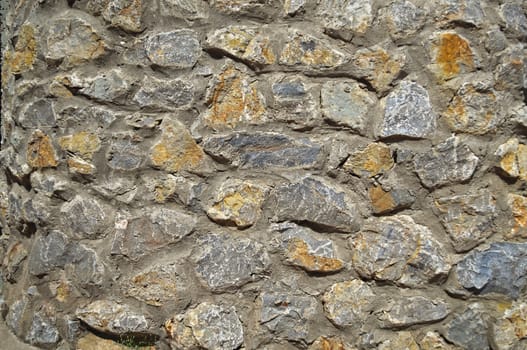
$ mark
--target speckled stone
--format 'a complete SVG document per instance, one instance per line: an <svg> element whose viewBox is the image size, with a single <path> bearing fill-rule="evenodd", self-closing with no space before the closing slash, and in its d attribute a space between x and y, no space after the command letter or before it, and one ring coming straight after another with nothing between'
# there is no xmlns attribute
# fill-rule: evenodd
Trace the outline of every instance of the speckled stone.
<svg viewBox="0 0 527 350"><path fill-rule="evenodd" d="M382 306L377 312L378 317L381 322L383 328L393 328L408 327L413 325L437 322L447 317L449 310L447 303L442 299L431 299L421 296L406 296L403 298L397 298Z"/></svg>
<svg viewBox="0 0 527 350"><path fill-rule="evenodd" d="M320 2L318 9L318 15L321 19L325 30L329 35L348 41L350 41L356 35L364 34L369 28L373 20L373 12L371 0L364 1L356 0L337 0L333 1Z"/></svg>
<svg viewBox="0 0 527 350"><path fill-rule="evenodd" d="M188 68L195 65L201 53L201 47L196 32L189 29L180 29L175 31L159 33L149 36L145 42L144 46L146 51L147 56L153 64L164 67L183 68Z"/></svg>
<svg viewBox="0 0 527 350"><path fill-rule="evenodd" d="M162 80L146 76L140 85L141 86L134 96L132 100L141 107L144 107L154 109L171 110L188 109L194 98L194 87L192 83L187 80L178 79Z"/></svg>
<svg viewBox="0 0 527 350"><path fill-rule="evenodd" d="M490 349L487 334L489 323L486 315L481 304L470 304L465 310L460 313L456 314L450 322L446 326L447 329L445 335L446 339L455 344L465 349L477 349L486 350Z"/></svg>

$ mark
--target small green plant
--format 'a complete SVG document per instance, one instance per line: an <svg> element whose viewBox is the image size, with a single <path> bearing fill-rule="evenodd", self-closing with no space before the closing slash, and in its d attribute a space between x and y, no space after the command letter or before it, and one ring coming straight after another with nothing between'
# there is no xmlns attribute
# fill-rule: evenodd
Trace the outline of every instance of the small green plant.
<svg viewBox="0 0 527 350"><path fill-rule="evenodd" d="M134 335L121 335L118 342L123 345L127 347L132 349L137 350L143 347L151 345L150 343L142 339L137 339L139 338L132 336Z"/></svg>

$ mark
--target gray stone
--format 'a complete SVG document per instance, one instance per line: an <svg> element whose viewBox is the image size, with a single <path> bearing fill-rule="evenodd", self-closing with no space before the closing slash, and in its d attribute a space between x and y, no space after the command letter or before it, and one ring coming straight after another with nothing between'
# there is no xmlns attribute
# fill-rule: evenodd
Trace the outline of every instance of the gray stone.
<svg viewBox="0 0 527 350"><path fill-rule="evenodd" d="M195 254L195 271L212 291L223 291L232 289L260 279L266 274L270 266L270 259L263 245L255 241L249 239L230 236L223 234L219 235L210 233L200 239L197 245L198 248Z"/></svg>
<svg viewBox="0 0 527 350"><path fill-rule="evenodd" d="M376 102L375 95L361 88L359 84L353 81L348 82L327 82L322 86L321 95L321 102L322 112L326 120L332 123L349 127L353 130L358 132L364 134L369 123L367 116L368 112Z"/></svg>
<svg viewBox="0 0 527 350"><path fill-rule="evenodd" d="M169 32L159 33L148 37L144 44L147 56L153 64L161 66L177 68L189 68L195 65L201 53L201 47L195 32L188 29L182 29Z"/></svg>
<svg viewBox="0 0 527 350"><path fill-rule="evenodd" d="M431 152L423 153L415 157L414 164L417 174L425 187L430 188L440 187L448 184L465 182L471 178L479 162L479 158L471 151L467 145L461 143L460 138L453 136L434 147Z"/></svg>
<svg viewBox="0 0 527 350"><path fill-rule="evenodd" d="M103 107L97 106L88 106L84 107L74 106L70 106L60 111L60 119L66 124L77 125L77 123L88 123L93 125L94 123L101 126L105 128L109 127L117 118L116 113L109 109Z"/></svg>
<svg viewBox="0 0 527 350"><path fill-rule="evenodd" d="M494 54L502 51L506 49L509 44L505 35L500 29L495 27L485 33L487 37L485 43L485 47L489 53Z"/></svg>
<svg viewBox="0 0 527 350"><path fill-rule="evenodd" d="M303 0L284 0L284 11L286 14L291 16L296 14L302 11L307 1Z"/></svg>
<svg viewBox="0 0 527 350"><path fill-rule="evenodd" d="M527 18L521 4L508 2L501 5L499 9L499 13L501 17L505 22L506 30L512 32L512 33L524 38L527 36Z"/></svg>
<svg viewBox="0 0 527 350"><path fill-rule="evenodd" d="M352 262L355 269L362 277L385 281L389 281L402 286L417 286L429 283L439 283L445 279L450 269L450 264L443 245L433 238L432 232L426 227L415 223L411 217L404 215L395 215L390 217L374 218L369 219L362 227L361 231L354 237L350 238L349 242L352 249Z"/></svg>
<svg viewBox="0 0 527 350"><path fill-rule="evenodd" d="M117 214L115 225L115 235L112 242L111 251L112 255L121 255L133 260L137 260L143 256L151 253L178 241L192 232L196 224L197 218L183 211L166 208L146 208L136 215L131 215L124 213Z"/></svg>
<svg viewBox="0 0 527 350"><path fill-rule="evenodd" d="M274 103L272 106L274 109L274 119L287 122L290 127L303 130L317 125L320 117L320 102L319 93L316 85L308 84L298 77L280 76L271 86L274 99Z"/></svg>
<svg viewBox="0 0 527 350"><path fill-rule="evenodd" d="M441 299L429 299L423 296L406 296L392 300L382 307L377 313L383 328L394 328L407 327L418 324L422 324L436 322L445 318L449 313L449 309L447 303Z"/></svg>
<svg viewBox="0 0 527 350"><path fill-rule="evenodd" d="M380 9L379 13L381 17L386 23L389 29L389 34L395 39L405 38L414 34L424 26L427 14L425 10L415 5L411 2L406 0L398 0L393 2L388 7Z"/></svg>
<svg viewBox="0 0 527 350"><path fill-rule="evenodd" d="M179 18L182 18L190 20L197 20L209 17L204 2L201 0L162 0L161 5L162 13Z"/></svg>
<svg viewBox="0 0 527 350"><path fill-rule="evenodd" d="M236 132L236 133L205 137L203 144L204 150L213 157L223 161L227 161L233 165L245 169L290 168L313 168L318 164L322 155L322 146L306 138L296 139L279 133L263 132Z"/></svg>
<svg viewBox="0 0 527 350"><path fill-rule="evenodd" d="M283 185L277 188L271 193L269 201L273 216L273 221L284 221L307 222L322 229L326 230L346 232L353 232L359 229L360 213L356 204L359 201L353 197L342 188L336 184L332 184L321 178L315 177L306 177L293 183Z"/></svg>
<svg viewBox="0 0 527 350"><path fill-rule="evenodd" d="M113 214L111 209L104 206L94 198L89 198L78 195L69 202L63 204L60 211L62 215L61 219L63 226L72 237L80 239L84 238L91 239L97 239L105 236L107 232L107 228L112 219Z"/></svg>
<svg viewBox="0 0 527 350"><path fill-rule="evenodd" d="M105 267L95 251L81 244L72 244L68 252L68 264L66 265L66 269L69 273L70 278L82 287L94 285L99 286L101 285L105 277Z"/></svg>
<svg viewBox="0 0 527 350"><path fill-rule="evenodd" d="M118 27L126 31L137 33L141 31L142 29L141 19L143 10L143 4L142 0L107 0L106 5L102 13L103 18L113 26Z"/></svg>
<svg viewBox="0 0 527 350"><path fill-rule="evenodd" d="M45 128L52 127L56 126L56 120L54 108L54 103L47 99L39 99L34 102L29 104L24 108L20 114L19 118L19 122L22 127L27 128Z"/></svg>
<svg viewBox="0 0 527 350"><path fill-rule="evenodd" d="M315 298L297 291L282 291L274 290L261 293L260 298L261 304L260 319L260 323L273 332L275 336L294 341L307 340L311 326L310 323L314 318L318 310L318 303Z"/></svg>
<svg viewBox="0 0 527 350"><path fill-rule="evenodd" d="M471 349L486 350L490 349L487 336L488 324L487 318L482 309L482 305L478 304L472 304L461 313L454 316L454 318L446 325L447 329L444 335L449 341L466 349Z"/></svg>
<svg viewBox="0 0 527 350"><path fill-rule="evenodd" d="M134 134L125 133L113 134L108 153L108 164L112 169L119 170L129 171L138 169L142 164L146 156L144 151L141 148L141 138Z"/></svg>
<svg viewBox="0 0 527 350"><path fill-rule="evenodd" d="M103 71L95 76L91 76L87 74L80 74L76 72L71 75L62 77L62 83L68 88L74 91L75 94L82 95L95 100L103 102L116 103L121 103L121 101L130 90L133 82L129 75L119 68L114 68L114 69Z"/></svg>
<svg viewBox="0 0 527 350"><path fill-rule="evenodd" d="M15 276L20 269L22 263L26 258L28 253L22 242L16 241L11 243L4 256L3 264L5 271L5 277L8 281L13 282L17 281ZM1 287L0 292L1 294Z"/></svg>
<svg viewBox="0 0 527 350"><path fill-rule="evenodd" d="M456 252L462 252L471 249L482 242L490 236L496 231L494 221L497 217L496 205L494 197L488 191L481 191L475 194L461 195L440 198L435 201L435 204L440 213L441 221L453 242L453 246Z"/></svg>
<svg viewBox="0 0 527 350"><path fill-rule="evenodd" d="M17 300L12 303L5 319L6 324L9 329L17 336L21 336L23 330L22 327L22 319L26 310L28 306L28 299L25 297L21 297L23 298Z"/></svg>
<svg viewBox="0 0 527 350"><path fill-rule="evenodd" d="M33 345L41 347L48 348L58 343L60 336L58 330L55 325L54 319L45 313L43 312L38 312L33 315L32 322L28 333L26 337L26 341Z"/></svg>
<svg viewBox="0 0 527 350"><path fill-rule="evenodd" d="M48 273L57 268L63 267L68 262L68 258L67 254L68 250L68 241L65 235L58 231L51 231L47 235L36 238L29 256L28 264L29 272L37 277Z"/></svg>
<svg viewBox="0 0 527 350"><path fill-rule="evenodd" d="M364 34L371 25L373 18L373 14L372 5L370 0L365 1L357 0L336 0L321 2L318 9L318 15L321 19L325 30L329 35L349 41L356 35Z"/></svg>
<svg viewBox="0 0 527 350"><path fill-rule="evenodd" d="M382 138L395 136L411 138L423 138L430 135L435 131L436 121L436 115L432 109L427 90L420 85L416 83L408 81L402 81L397 88L390 93L382 102L384 106L384 114L380 132Z"/></svg>
<svg viewBox="0 0 527 350"><path fill-rule="evenodd" d="M148 333L149 327L149 323L144 314L134 310L128 305L119 303L109 300L97 300L85 306L76 309L75 314L79 319L90 327L100 332L114 335L137 334Z"/></svg>
<svg viewBox="0 0 527 350"><path fill-rule="evenodd" d="M515 302L510 306L512 307L506 309L501 316L496 321L492 328L493 334L493 340L497 349L502 350L518 350L522 349L522 345L525 345L525 340L527 340L527 329L525 326L527 323L527 303Z"/></svg>
<svg viewBox="0 0 527 350"><path fill-rule="evenodd" d="M515 299L519 297L525 291L527 284L527 243L515 243L500 242L491 244L489 248L482 251L474 251L464 257L457 265L454 270L454 275L461 286L468 291L478 295L484 295L490 293L495 293L502 294L510 298Z"/></svg>
<svg viewBox="0 0 527 350"><path fill-rule="evenodd" d="M134 96L132 100L141 107L147 107L161 109L171 110L188 109L194 98L194 88L192 83L187 80L176 79L170 80L161 80L150 77L145 77L140 88Z"/></svg>
<svg viewBox="0 0 527 350"><path fill-rule="evenodd" d="M278 7L279 3L277 0L268 0L264 1L260 0L211 0L210 5L212 8L221 13L233 16L240 15L244 15L257 18L265 18L274 17L275 13L274 9Z"/></svg>
<svg viewBox="0 0 527 350"><path fill-rule="evenodd" d="M508 95L512 95L519 100L522 100L524 95L522 93L523 89L527 88L527 47L521 44L509 45L499 56L499 63L494 70L495 89L499 91L505 91Z"/></svg>
<svg viewBox="0 0 527 350"><path fill-rule="evenodd" d="M296 80L287 81L281 81L277 82L272 85L272 91L277 99L287 100L291 100L302 99L306 94L306 88L304 83L300 80Z"/></svg>
<svg viewBox="0 0 527 350"><path fill-rule="evenodd" d="M365 323L370 314L373 310L376 301L375 294L368 284L358 279L334 283L325 293L322 298L326 315L334 324L340 327L351 326Z"/></svg>
<svg viewBox="0 0 527 350"><path fill-rule="evenodd" d="M485 18L485 14L481 6L481 2L476 0L440 0L436 11L437 15L441 20L442 22L449 23L460 23L472 25L478 27L482 25Z"/></svg>

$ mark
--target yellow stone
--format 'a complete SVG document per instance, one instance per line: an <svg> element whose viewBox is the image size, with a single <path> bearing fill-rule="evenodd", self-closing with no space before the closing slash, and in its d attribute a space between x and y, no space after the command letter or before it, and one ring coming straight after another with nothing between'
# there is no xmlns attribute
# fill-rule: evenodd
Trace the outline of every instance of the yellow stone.
<svg viewBox="0 0 527 350"><path fill-rule="evenodd" d="M29 166L36 168L56 167L58 163L56 155L55 150L49 137L40 130L35 130L32 134L28 143L26 155L26 159Z"/></svg>
<svg viewBox="0 0 527 350"><path fill-rule="evenodd" d="M343 343L341 339L334 337L330 337L320 336L322 337L318 337L316 341L307 349L310 350L353 350L348 346L347 346Z"/></svg>
<svg viewBox="0 0 527 350"><path fill-rule="evenodd" d="M293 264L304 268L309 271L318 272L333 272L341 270L343 268L343 264L341 260L335 258L331 258L310 254L308 244L304 241L297 238L293 238L289 240L288 253L288 260Z"/></svg>
<svg viewBox="0 0 527 350"><path fill-rule="evenodd" d="M287 43L282 52L279 60L281 64L292 66L295 65L303 65L321 69L328 68L334 68L344 63L344 55L338 51L334 50L318 41L320 40L306 34L295 33L291 40Z"/></svg>
<svg viewBox="0 0 527 350"><path fill-rule="evenodd" d="M452 32L440 33L434 43L432 49L433 55L433 70L437 77L442 80L447 80L455 77L462 73L470 72L475 70L475 64L474 55L469 43L467 40L456 33Z"/></svg>
<svg viewBox="0 0 527 350"><path fill-rule="evenodd" d="M496 155L501 156L499 167L509 176L523 180L527 182L527 146L523 144L520 144L517 138L512 138L498 148Z"/></svg>
<svg viewBox="0 0 527 350"><path fill-rule="evenodd" d="M386 145L382 143L371 143L364 149L355 153L353 153L343 166L345 170L350 171L360 176L365 175L372 177L385 172L392 168L394 166L394 162L390 148Z"/></svg>
<svg viewBox="0 0 527 350"><path fill-rule="evenodd" d="M421 350L461 350L461 348L447 343L438 333L434 332L427 332L426 334L419 343Z"/></svg>
<svg viewBox="0 0 527 350"><path fill-rule="evenodd" d="M67 163L68 167L71 172L76 173L83 175L90 175L94 174L96 170L95 166L91 163L81 158L76 156L73 156L68 158Z"/></svg>
<svg viewBox="0 0 527 350"><path fill-rule="evenodd" d="M99 138L96 134L88 132L82 131L69 136L61 137L59 140L59 144L62 149L76 154L87 160L91 160L95 152L99 150L101 142Z"/></svg>
<svg viewBox="0 0 527 350"><path fill-rule="evenodd" d="M12 74L19 74L32 69L37 53L37 46L35 36L35 31L34 27L28 24L24 24L20 29L14 51L10 50L5 51L2 67L2 85L5 86L9 76Z"/></svg>
<svg viewBox="0 0 527 350"><path fill-rule="evenodd" d="M513 218L513 226L509 235L505 235L509 238L518 237L527 238L527 197L519 195L513 194L508 194L508 204L511 210Z"/></svg>
<svg viewBox="0 0 527 350"><path fill-rule="evenodd" d="M388 340L379 345L378 350L399 350L403 349L408 350L420 350L419 345L415 342L414 338L410 332L399 332Z"/></svg>
<svg viewBox="0 0 527 350"><path fill-rule="evenodd" d="M352 58L353 65L365 73L367 72L366 78L376 90L383 91L389 88L391 83L399 74L405 63L404 55L398 54L391 54L382 48L376 46L371 48L358 51Z"/></svg>
<svg viewBox="0 0 527 350"><path fill-rule="evenodd" d="M368 191L371 202L375 213L384 213L392 211L396 208L396 204L390 192L384 191L381 186L373 186Z"/></svg>

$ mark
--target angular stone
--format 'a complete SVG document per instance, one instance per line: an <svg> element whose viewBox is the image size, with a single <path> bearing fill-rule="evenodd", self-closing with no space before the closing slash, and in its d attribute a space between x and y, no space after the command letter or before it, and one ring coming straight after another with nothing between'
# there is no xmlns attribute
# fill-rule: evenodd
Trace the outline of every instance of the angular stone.
<svg viewBox="0 0 527 350"><path fill-rule="evenodd" d="M398 188L393 188L387 191L381 186L374 186L369 189L368 193L370 198L373 210L375 214L385 214L409 207L415 202L415 197L409 190Z"/></svg>
<svg viewBox="0 0 527 350"><path fill-rule="evenodd" d="M506 309L502 316L497 320L493 327L493 334L494 342L499 350L504 350L522 349L520 341L527 339L527 303L513 303L510 308Z"/></svg>
<svg viewBox="0 0 527 350"><path fill-rule="evenodd" d="M351 62L352 66L351 71L354 75L364 79L370 83L373 88L379 92L384 92L391 89L391 84L400 73L406 62L406 55L400 51L395 51L389 52L379 46L373 46L368 48L358 50L351 58Z"/></svg>
<svg viewBox="0 0 527 350"><path fill-rule="evenodd" d="M51 23L47 35L47 47L46 58L53 60L66 60L67 64L77 65L86 61L96 59L102 56L106 53L107 45L100 33L97 32L92 23L83 16L76 13L69 13L69 16L55 20Z"/></svg>
<svg viewBox="0 0 527 350"><path fill-rule="evenodd" d="M482 309L482 305L478 304L472 304L461 313L454 316L454 318L446 325L447 329L446 333L444 334L447 340L465 349L471 349L486 350L490 349L487 334L488 323L487 318Z"/></svg>
<svg viewBox="0 0 527 350"><path fill-rule="evenodd" d="M382 102L384 109L384 113L383 120L380 131L380 136L384 138L396 136L411 138L423 138L430 135L435 131L436 123L436 115L431 106L427 90L420 85L416 83L408 81L402 81L397 88L392 91Z"/></svg>
<svg viewBox="0 0 527 350"><path fill-rule="evenodd" d="M160 66L178 68L189 68L195 65L201 53L201 47L196 32L189 29L180 29L175 31L159 33L148 37L144 44L146 52L146 54L152 63Z"/></svg>
<svg viewBox="0 0 527 350"><path fill-rule="evenodd" d="M60 338L59 332L55 325L54 317L50 317L46 312L41 311L34 314L30 328L28 333L26 337L26 341L33 345L46 348L55 345L59 342Z"/></svg>
<svg viewBox="0 0 527 350"><path fill-rule="evenodd" d="M211 7L223 14L234 15L245 15L258 18L267 18L273 16L274 8L278 7L278 1L274 0L267 1L255 0L211 0L210 3Z"/></svg>
<svg viewBox="0 0 527 350"><path fill-rule="evenodd" d="M381 343L377 348L379 350L397 350L401 349L410 350L420 350L419 346L410 332L398 332L392 335L386 340Z"/></svg>
<svg viewBox="0 0 527 350"><path fill-rule="evenodd" d="M501 116L498 98L492 89L482 84L467 83L463 84L451 101L447 109L443 114L446 122L452 131L481 135L494 131L501 120Z"/></svg>
<svg viewBox="0 0 527 350"><path fill-rule="evenodd" d="M279 133L263 132L238 132L229 134L210 136L205 138L203 144L204 150L213 157L219 159L224 162L226 161L235 166L245 169L286 168L312 168L318 165L322 153L322 146L306 138L296 139Z"/></svg>
<svg viewBox="0 0 527 350"><path fill-rule="evenodd" d="M141 147L141 143L142 139L137 134L125 133L117 133L112 135L112 137L108 151L107 156L109 167L116 170L131 171L140 168L146 156Z"/></svg>
<svg viewBox="0 0 527 350"><path fill-rule="evenodd" d="M527 181L527 145L519 143L518 138L511 138L505 143L499 146L495 154L496 156L501 157L499 168L508 176L514 178L518 178L521 180Z"/></svg>
<svg viewBox="0 0 527 350"><path fill-rule="evenodd" d="M392 157L392 153L389 147L382 143L371 143L362 150L352 153L343 165L344 169L362 177L362 176L373 177L377 175L385 173L393 167L395 163Z"/></svg>
<svg viewBox="0 0 527 350"><path fill-rule="evenodd" d="M223 291L232 289L260 279L269 270L270 264L270 259L263 245L250 239L233 237L223 234L221 235L209 233L201 239L197 245L197 251L195 255L196 272L198 275L212 291Z"/></svg>
<svg viewBox="0 0 527 350"><path fill-rule="evenodd" d="M23 331L22 326L22 319L25 313L28 306L28 301L27 297L22 297L12 303L6 316L5 321L8 328L17 336L21 336Z"/></svg>
<svg viewBox="0 0 527 350"><path fill-rule="evenodd" d="M494 70L494 75L495 83L494 88L499 91L504 91L507 95L511 95L520 100L523 100L524 96L521 92L527 85L527 48L523 45L519 45L509 44L507 48L499 55L499 63Z"/></svg>
<svg viewBox="0 0 527 350"><path fill-rule="evenodd" d="M274 81L271 87L273 95L273 119L285 122L294 129L304 130L318 125L320 114L320 93L316 84L308 84L301 78L294 76L283 75ZM347 121L343 120L341 124L345 124ZM330 97L328 96L327 102Z"/></svg>
<svg viewBox="0 0 527 350"><path fill-rule="evenodd" d="M260 215L262 202L265 198L266 189L262 186L256 183L234 179L224 182L215 192L215 196L213 201L207 210L207 215L213 220L219 223L230 225L234 225L240 228L245 228L253 225L258 219Z"/></svg>
<svg viewBox="0 0 527 350"><path fill-rule="evenodd" d="M349 345L344 343L340 338L336 337L332 337L320 336L316 340L307 350L354 350Z"/></svg>
<svg viewBox="0 0 527 350"><path fill-rule="evenodd" d="M205 122L212 127L220 127L224 126L232 128L241 123L245 122L253 124L260 123L265 120L265 116L266 112L263 97L258 89L258 84L255 82L251 82L248 76L232 65L227 65L220 74L216 77L210 90L207 103L210 108L204 117Z"/></svg>
<svg viewBox="0 0 527 350"><path fill-rule="evenodd" d="M74 105L61 110L59 114L62 121L69 125L77 125L81 123L86 123L90 125L96 125L105 129L112 125L112 124L117 118L116 113L110 109L98 106L91 106L81 107Z"/></svg>
<svg viewBox="0 0 527 350"><path fill-rule="evenodd" d="M103 18L113 26L118 27L126 31L137 33L137 32L141 32L142 28L141 20L143 8L142 0L106 0L107 3L102 13Z"/></svg>
<svg viewBox="0 0 527 350"><path fill-rule="evenodd" d="M99 150L101 142L97 134L85 131L81 131L71 135L66 136L59 138L58 142L61 148L65 151L74 153L87 160L91 160L95 152Z"/></svg>
<svg viewBox="0 0 527 350"><path fill-rule="evenodd" d="M356 35L364 34L370 26L373 20L373 16L372 5L370 0L363 1L359 0L338 0L334 1L329 1L321 2L318 9L318 14L321 18L325 32L332 36L349 41Z"/></svg>
<svg viewBox="0 0 527 350"><path fill-rule="evenodd" d="M332 240L322 238L309 229L297 225L293 223L284 223L282 224L275 224L271 226L273 230L280 233L279 240L280 247L284 252L288 264L300 267L309 272L326 273L330 273L338 271L344 268L344 263L337 256Z"/></svg>
<svg viewBox="0 0 527 350"><path fill-rule="evenodd" d="M170 117L165 117L160 127L162 131L161 140L153 146L150 151L150 160L154 166L169 172L190 171L198 169L203 162L205 155L202 149L192 137L190 133L182 123Z"/></svg>
<svg viewBox="0 0 527 350"><path fill-rule="evenodd" d="M114 335L137 334L148 333L149 327L149 322L143 313L134 310L128 305L119 303L109 300L97 300L85 306L77 308L75 314L79 319L90 327L100 332Z"/></svg>
<svg viewBox="0 0 527 350"><path fill-rule="evenodd" d="M298 32L294 32L289 35L288 40L279 58L279 63L286 66L302 68L313 70L330 70L335 69L343 65L347 60L345 54L337 50L325 43L321 40L308 34Z"/></svg>
<svg viewBox="0 0 527 350"><path fill-rule="evenodd" d="M122 255L133 261L137 260L143 256L154 252L173 243L177 242L189 234L193 231L197 221L196 217L181 211L167 208L144 208L140 214L136 215L128 215L122 214L117 216L115 224L115 235L112 242L111 250L111 254L116 255Z"/></svg>
<svg viewBox="0 0 527 350"><path fill-rule="evenodd" d="M367 283L363 282L359 279L355 279L347 281L335 283L326 291L322 298L326 315L334 324L340 327L351 326L357 324L363 324L369 316L374 307L375 295L373 291Z"/></svg>
<svg viewBox="0 0 527 350"><path fill-rule="evenodd" d="M496 200L488 191L481 191L475 194L461 195L440 198L435 201L436 208L439 210L441 221L453 242L453 246L456 252L463 252L468 250L483 242L495 232L494 221L498 215L496 208Z"/></svg>
<svg viewBox="0 0 527 350"><path fill-rule="evenodd" d="M512 214L512 226L511 230L509 234L505 233L506 238L514 238L516 237L527 238L527 197L510 193L509 193L507 198L507 202Z"/></svg>
<svg viewBox="0 0 527 350"><path fill-rule="evenodd" d="M47 99L40 99L27 105L19 116L19 121L20 125L24 128L48 128L56 126L56 119L54 107L54 103Z"/></svg>
<svg viewBox="0 0 527 350"><path fill-rule="evenodd" d="M317 177L305 177L297 182L286 184L276 188L271 195L269 202L273 212L273 221L284 221L307 222L325 230L344 232L353 232L358 230L360 219L360 213L356 204L359 201L339 186Z"/></svg>
<svg viewBox="0 0 527 350"><path fill-rule="evenodd" d="M7 82L9 77L13 74L20 74L32 69L37 56L37 41L35 37L35 27L29 24L25 24L20 28L14 49L15 50L5 50L2 65L2 85L4 86Z"/></svg>
<svg viewBox="0 0 527 350"><path fill-rule="evenodd" d="M392 2L388 7L380 9L379 13L382 19L388 25L390 36L395 39L406 38L418 32L425 24L427 14L425 10L415 5L411 2L406 0L399 0Z"/></svg>
<svg viewBox="0 0 527 350"><path fill-rule="evenodd" d="M208 14L206 10L206 5L200 0L162 0L161 4L161 8L164 14L168 14L178 18L182 18L190 20L197 20L207 18Z"/></svg>
<svg viewBox="0 0 527 350"><path fill-rule="evenodd" d="M479 158L471 151L467 145L461 143L460 138L453 136L434 147L431 151L416 156L414 160L414 165L418 176L425 187L430 188L440 187L448 184L465 182L471 178L479 162Z"/></svg>
<svg viewBox="0 0 527 350"><path fill-rule="evenodd" d="M103 205L94 198L86 198L80 195L76 195L70 202L63 204L60 210L63 226L74 238L94 239L101 238L107 233L107 229L112 219L113 214L111 210Z"/></svg>
<svg viewBox="0 0 527 350"><path fill-rule="evenodd" d="M436 332L429 331L425 335L419 342L420 349L423 350L461 350L461 348L448 343Z"/></svg>
<svg viewBox="0 0 527 350"><path fill-rule="evenodd" d="M59 165L57 158L52 142L48 135L39 130L35 130L31 135L27 144L26 159L28 165L33 168L40 168L55 167Z"/></svg>
<svg viewBox="0 0 527 350"><path fill-rule="evenodd" d="M229 26L210 33L207 38L207 44L210 49L221 52L223 54L235 57L252 65L262 66L267 65L274 64L276 60L276 56L272 48L269 37L260 34L256 27L238 26Z"/></svg>
<svg viewBox="0 0 527 350"><path fill-rule="evenodd" d="M168 334L169 338L173 339L170 346L174 349L179 349L183 348L188 349L200 348L213 350L214 349L220 349L231 350L238 349L244 341L244 335L242 323L241 323L234 307L226 308L219 305L211 304L207 302L203 302L194 308L189 310L184 315L177 315L173 318L165 323L165 328Z"/></svg>
<svg viewBox="0 0 527 350"><path fill-rule="evenodd" d="M145 77L140 88L134 96L132 100L141 107L147 107L160 109L173 110L188 109L192 103L194 98L194 87L192 83L187 80L176 79L168 80L161 80L150 77Z"/></svg>
<svg viewBox="0 0 527 350"><path fill-rule="evenodd" d="M527 34L527 18L524 11L520 3L515 3L506 3L502 4L499 8L499 14L505 23L506 30L520 37L526 38Z"/></svg>
<svg viewBox="0 0 527 350"><path fill-rule="evenodd" d="M130 91L132 82L131 78L119 68L104 71L97 75L93 76L87 76L74 73L69 76L64 76L60 78L62 85L79 95L83 95L91 99L104 102L117 103Z"/></svg>
<svg viewBox="0 0 527 350"><path fill-rule="evenodd" d="M310 327L310 323L315 317L317 312L318 304L317 300L313 297L297 291L286 290L286 291L275 290L271 291L266 291L260 294L261 307L260 316L260 323L273 332L276 337L283 338L294 341L306 340L309 334Z"/></svg>
<svg viewBox="0 0 527 350"><path fill-rule="evenodd" d="M482 8L480 1L474 0L441 0L438 7L436 8L436 12L441 21L445 23L456 23L467 24L479 27L483 24L485 17L485 13Z"/></svg>
<svg viewBox="0 0 527 350"><path fill-rule="evenodd" d="M473 251L464 257L457 265L454 270L454 275L461 286L472 293L479 295L484 295L490 293L495 293L502 294L510 298L515 299L519 297L525 291L527 284L527 243L513 243L499 242L497 243L492 243L489 248L482 251Z"/></svg>
<svg viewBox="0 0 527 350"><path fill-rule="evenodd" d="M305 0L284 0L283 5L283 9L286 15L292 16L300 12L304 9L306 2Z"/></svg>
<svg viewBox="0 0 527 350"><path fill-rule="evenodd" d="M206 187L203 183L186 178L180 175L174 175L168 174L167 176L160 179L156 179L152 182L150 178L145 179L147 188L154 194L153 200L158 203L165 203L171 201L177 201L189 206L192 206L197 203L200 195Z"/></svg>
<svg viewBox="0 0 527 350"><path fill-rule="evenodd" d="M3 259L3 264L5 273L5 277L8 281L12 282L16 282L15 275L19 271L21 263L26 259L28 254L27 250L24 246L21 241L16 241L11 244L8 249Z"/></svg>
<svg viewBox="0 0 527 350"><path fill-rule="evenodd" d="M427 283L438 283L445 279L450 269L450 264L443 245L433 238L432 232L426 227L415 223L411 217L404 215L395 215L390 217L370 218L362 227L362 231L348 241L353 251L352 256L352 262L355 269L362 277L385 281L389 281L402 286L417 286Z"/></svg>
<svg viewBox="0 0 527 350"><path fill-rule="evenodd" d="M353 81L345 82L335 81L331 81L323 84L321 91L321 106L323 115L325 119L332 123L349 127L360 134L364 134L369 123L367 117L370 110L376 102L375 96L371 93L364 89L357 83Z"/></svg>
<svg viewBox="0 0 527 350"><path fill-rule="evenodd" d="M391 300L378 311L378 317L382 324L382 328L393 328L408 327L413 325L430 323L439 321L445 318L449 313L449 309L447 303L441 299L429 299L423 296L408 296L399 299Z"/></svg>
<svg viewBox="0 0 527 350"><path fill-rule="evenodd" d="M432 61L430 67L432 71L440 81L449 80L462 74L471 72L475 70L477 65L474 53L467 39L454 32L441 32L433 35L430 39L431 43L431 53Z"/></svg>

